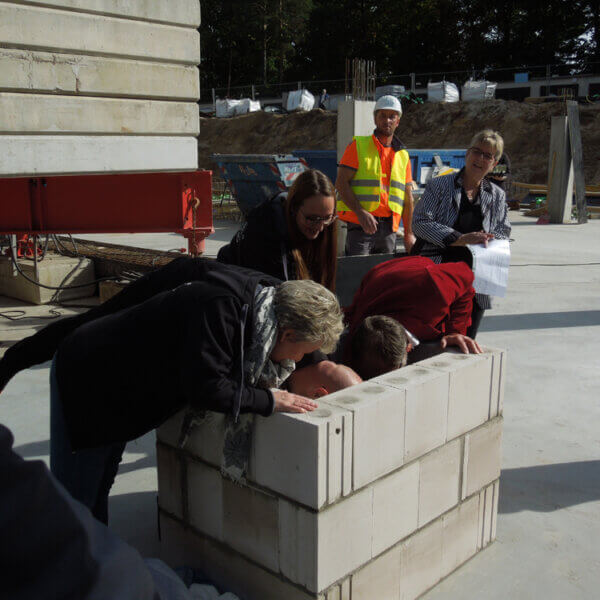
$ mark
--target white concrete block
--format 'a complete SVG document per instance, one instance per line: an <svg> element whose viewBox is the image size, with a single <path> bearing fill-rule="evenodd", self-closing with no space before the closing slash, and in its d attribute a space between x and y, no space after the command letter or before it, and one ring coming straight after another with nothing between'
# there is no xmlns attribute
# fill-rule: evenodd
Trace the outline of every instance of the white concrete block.
<svg viewBox="0 0 600 600"><path fill-rule="evenodd" d="M189 565L208 573L218 587L229 590L244 600L325 600L325 596L304 591L284 580L278 575L270 572L220 544L208 538L195 535L192 530L186 529L179 523L161 512L160 516L161 538L161 558L173 567Z"/></svg>
<svg viewBox="0 0 600 600"><path fill-rule="evenodd" d="M488 347L483 347L484 353L489 354L492 358L493 363L492 368L492 376L490 402L489 418L493 418L502 412L506 363L507 361L506 351L500 349Z"/></svg>
<svg viewBox="0 0 600 600"><path fill-rule="evenodd" d="M0 137L3 150L0 154L0 176L17 176L88 173L166 171L197 170L197 140L193 137L121 136L68 136L8 135Z"/></svg>
<svg viewBox="0 0 600 600"><path fill-rule="evenodd" d="M349 488L349 472L352 431L352 413L332 405L323 405L313 412L304 414L291 414L277 413L269 418L256 417L253 435L252 455L249 467L249 478L256 483L309 507L317 509L342 496L342 490Z"/></svg>
<svg viewBox="0 0 600 600"><path fill-rule="evenodd" d="M347 577L340 585L340 589L341 591L340 596L340 600L351 600L351 579Z"/></svg>
<svg viewBox="0 0 600 600"><path fill-rule="evenodd" d="M223 481L219 471L196 461L188 460L186 464L187 468L187 517L192 527L206 534L219 540L223 540Z"/></svg>
<svg viewBox="0 0 600 600"><path fill-rule="evenodd" d="M424 368L419 364L405 367L399 370L388 373L371 381L398 388L406 392L405 448L404 461L409 462L446 442L447 427L448 395L449 377L447 373L442 373L438 370Z"/></svg>
<svg viewBox="0 0 600 600"><path fill-rule="evenodd" d="M237 484L223 478L222 482L223 506L223 540L227 545L256 562L275 572L279 571L279 506L277 498L255 489Z"/></svg>
<svg viewBox="0 0 600 600"><path fill-rule="evenodd" d="M317 544L319 559L319 569L315 583L306 586L313 591L318 591L325 588L335 581L349 574L371 558L371 546L373 525L372 512L372 490L367 488L324 510L318 515Z"/></svg>
<svg viewBox="0 0 600 600"><path fill-rule="evenodd" d="M462 455L462 440L458 439L448 443L439 449L432 452L420 460L419 505L419 528L443 513L458 503L459 495L459 479Z"/></svg>
<svg viewBox="0 0 600 600"><path fill-rule="evenodd" d="M180 65L68 54L40 52L18 49L0 49L0 88L11 91L32 92L37 91L64 94L79 94L89 96L122 96L136 98L157 98L196 101L200 96L198 67L194 66Z"/></svg>
<svg viewBox="0 0 600 600"><path fill-rule="evenodd" d="M318 571L317 530L315 513L303 509L296 504L280 499L279 504L279 568L284 575L295 582L305 582L314 580Z"/></svg>
<svg viewBox="0 0 600 600"><path fill-rule="evenodd" d="M342 496L344 473L344 440L348 440L351 437L341 433L344 429L344 419L343 415L332 415L328 424L327 461L328 466L327 471L327 502L332 503Z"/></svg>
<svg viewBox="0 0 600 600"><path fill-rule="evenodd" d="M8 133L119 134L184 135L197 136L199 132L199 114L197 104L193 102L186 103L144 100L126 100L118 99L12 93L0 93L0 131Z"/></svg>
<svg viewBox="0 0 600 600"><path fill-rule="evenodd" d="M477 546L477 550L481 550L483 543L484 517L485 507L485 488L475 495L479 498L478 523Z"/></svg>
<svg viewBox="0 0 600 600"><path fill-rule="evenodd" d="M423 361L419 363L422 367L438 369L449 374L449 390L447 440L453 439L485 422L488 418L489 413L492 367L492 359L490 355L482 354L471 354L467 355L460 353L446 352L439 355Z"/></svg>
<svg viewBox="0 0 600 600"><path fill-rule="evenodd" d="M399 600L401 583L400 579L402 547L398 545L386 553L376 558L352 575L352 600Z"/></svg>
<svg viewBox="0 0 600 600"><path fill-rule="evenodd" d="M94 281L95 277L93 261L89 259L47 254L42 262L38 263L37 275L34 262L30 260L18 260L19 266L28 278L47 286L57 287L66 286L79 286ZM46 304L52 302L94 296L96 289L96 284L92 283L88 286L70 289L56 290L43 288L30 281L18 273L14 274L12 260L8 257L0 255L0 294L35 304ZM0 163L3 155L0 151Z"/></svg>
<svg viewBox="0 0 600 600"><path fill-rule="evenodd" d="M499 481L497 481L493 484L494 486L494 493L492 510L491 525L491 530L490 541L492 542L496 539L497 523L498 508L499 496Z"/></svg>
<svg viewBox="0 0 600 600"><path fill-rule="evenodd" d="M335 585L326 592L325 596L326 600L340 600L341 594L341 590L339 585Z"/></svg>
<svg viewBox="0 0 600 600"><path fill-rule="evenodd" d="M358 489L403 465L404 447L404 429L405 393L401 391L369 382L365 382L327 396L321 400L321 406L332 405L349 410L353 413L353 489Z"/></svg>
<svg viewBox="0 0 600 600"><path fill-rule="evenodd" d="M208 411L205 420L199 425L191 430L183 450L219 468L221 463L226 418L224 414ZM186 410L182 410L158 428L157 437L161 442L177 448L181 431L181 427Z"/></svg>
<svg viewBox="0 0 600 600"><path fill-rule="evenodd" d="M373 555L375 556L394 545L417 529L418 522L419 492L419 462L415 461L396 472L373 483Z"/></svg>
<svg viewBox="0 0 600 600"><path fill-rule="evenodd" d="M183 519L183 466L182 462L175 452L163 444L157 443L156 452L158 483L158 499L159 505L163 510L176 516Z"/></svg>
<svg viewBox="0 0 600 600"><path fill-rule="evenodd" d="M157 428L156 432L157 440L165 444L173 447L177 447L178 443L179 434L181 430L181 426L185 412L186 411L182 410L166 421L159 427Z"/></svg>
<svg viewBox="0 0 600 600"><path fill-rule="evenodd" d="M66 11L2 2L0 6L0 41L3 46L14 46L37 50L46 50L115 56L184 63L196 65L200 62L199 33L196 29Z"/></svg>
<svg viewBox="0 0 600 600"><path fill-rule="evenodd" d="M444 515L442 529L442 576L449 574L457 568L477 552L477 545L479 517L479 495L475 495L461 504L455 509Z"/></svg>
<svg viewBox="0 0 600 600"><path fill-rule="evenodd" d="M462 498L466 498L486 485L499 478L501 467L501 450L503 417L496 418L465 436L464 461L463 469Z"/></svg>
<svg viewBox="0 0 600 600"><path fill-rule="evenodd" d="M349 100L338 103L337 134L337 159L340 160L347 146L352 140L353 136L364 135L371 135L373 131L374 127L373 113L375 102L371 101L353 100Z"/></svg>
<svg viewBox="0 0 600 600"><path fill-rule="evenodd" d="M178 2L149 0L98 0L19 0L23 4L42 5L48 8L56 8L126 18L133 18L146 21L154 21L197 28L200 24L200 2L196 0L176 0Z"/></svg>
<svg viewBox="0 0 600 600"><path fill-rule="evenodd" d="M402 544L400 599L405 600L413 600L437 583L442 578L442 519L438 519L430 525L418 532Z"/></svg>
<svg viewBox="0 0 600 600"><path fill-rule="evenodd" d="M491 541L492 517L494 502L494 486L492 485L485 488L484 495L484 512L482 538L482 547L486 547Z"/></svg>
<svg viewBox="0 0 600 600"><path fill-rule="evenodd" d="M341 582L336 584L327 590L325 594L325 600L351 600L351 581L349 577Z"/></svg>
<svg viewBox="0 0 600 600"><path fill-rule="evenodd" d="M281 507L279 513L282 520L287 519L280 525L280 567L283 575L315 593L323 591L335 582L352 573L356 568L370 560L373 527L372 510L372 488L368 487L347 498L317 513L295 506ZM296 540L295 548L289 541ZM280 499L280 504L287 502Z"/></svg>

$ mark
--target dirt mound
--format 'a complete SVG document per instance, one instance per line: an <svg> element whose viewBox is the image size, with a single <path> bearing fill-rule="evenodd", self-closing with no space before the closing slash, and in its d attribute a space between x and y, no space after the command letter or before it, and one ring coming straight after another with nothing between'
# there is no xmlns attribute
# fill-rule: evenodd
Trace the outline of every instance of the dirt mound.
<svg viewBox="0 0 600 600"><path fill-rule="evenodd" d="M466 148L474 133L484 128L491 128L502 133L513 166L514 180L544 184L547 178L551 117L566 114L563 102L535 104L498 100L483 102L463 102L448 104L431 103L407 105L398 130L398 135L408 148ZM259 112L228 119L201 119L201 130L199 142L199 165L204 168L213 168L209 156L213 153L237 154L256 153L280 153L300 149L334 149L336 145L336 129L337 115L317 109L310 112L278 115ZM600 184L600 105L580 106L580 115L586 184Z"/></svg>
<svg viewBox="0 0 600 600"><path fill-rule="evenodd" d="M264 154L285 153L301 149L336 149L337 114L316 109L309 112L286 114L282 115L260 112L229 118L201 118L199 144L199 168L215 168L209 156L214 153L229 154Z"/></svg>
<svg viewBox="0 0 600 600"><path fill-rule="evenodd" d="M466 148L473 134L487 127L499 131L505 139L505 148L511 160L515 180L532 183L546 183L547 177L551 122L552 117L567 114L563 102L552 102L540 104L523 103L511 101L496 100L483 102L462 102L450 104L431 103L407 106L398 130L398 135L409 148ZM580 106L580 115L586 184L600 183L600 106Z"/></svg>

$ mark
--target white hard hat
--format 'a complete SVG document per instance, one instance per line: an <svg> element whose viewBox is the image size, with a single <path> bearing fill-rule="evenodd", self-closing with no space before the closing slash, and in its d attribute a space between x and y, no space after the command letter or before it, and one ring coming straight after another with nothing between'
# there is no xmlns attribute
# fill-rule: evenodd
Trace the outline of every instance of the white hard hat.
<svg viewBox="0 0 600 600"><path fill-rule="evenodd" d="M402 113L402 109L400 101L394 96L390 95L385 95L380 97L377 101L375 105L374 112L375 113L379 110L392 110L398 112L401 117Z"/></svg>

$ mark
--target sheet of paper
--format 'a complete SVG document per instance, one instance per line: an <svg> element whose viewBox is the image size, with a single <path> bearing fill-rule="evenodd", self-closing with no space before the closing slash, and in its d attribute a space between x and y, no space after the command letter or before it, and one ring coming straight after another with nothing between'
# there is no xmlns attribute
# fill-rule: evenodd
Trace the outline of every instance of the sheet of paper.
<svg viewBox="0 0 600 600"><path fill-rule="evenodd" d="M473 270L475 277L473 287L477 293L486 294L494 296L504 297L506 292L508 281L508 273L510 261L510 248L508 240L498 240L494 239L489 242L487 247L481 244L475 245L467 245L473 256Z"/></svg>

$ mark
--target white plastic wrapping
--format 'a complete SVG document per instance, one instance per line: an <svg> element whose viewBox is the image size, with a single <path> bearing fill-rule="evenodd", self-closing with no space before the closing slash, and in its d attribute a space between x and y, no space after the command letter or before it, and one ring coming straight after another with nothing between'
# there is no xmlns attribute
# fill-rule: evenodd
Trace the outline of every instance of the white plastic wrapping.
<svg viewBox="0 0 600 600"><path fill-rule="evenodd" d="M435 102L458 102L460 98L458 87L453 83L445 81L440 82L430 82L427 87L428 101Z"/></svg>
<svg viewBox="0 0 600 600"><path fill-rule="evenodd" d="M315 104L315 97L306 89L289 92L287 97L286 110L289 112L300 110L308 111L312 110Z"/></svg>
<svg viewBox="0 0 600 600"><path fill-rule="evenodd" d="M234 107L234 112L236 115L245 114L251 112L261 111L260 101L256 101L249 98L244 98L239 101L239 104Z"/></svg>
<svg viewBox="0 0 600 600"><path fill-rule="evenodd" d="M388 85L384 86L380 86L376 87L375 92L375 100L377 100L381 97L385 95L390 95L394 96L398 98L406 92L405 86L400 85Z"/></svg>
<svg viewBox="0 0 600 600"><path fill-rule="evenodd" d="M462 87L462 101L469 101L491 99L495 98L496 83L483 80L468 80Z"/></svg>
<svg viewBox="0 0 600 600"><path fill-rule="evenodd" d="M242 102L239 100L226 99L224 100L216 100L216 116L221 118L224 117L231 117L235 115L236 107Z"/></svg>

